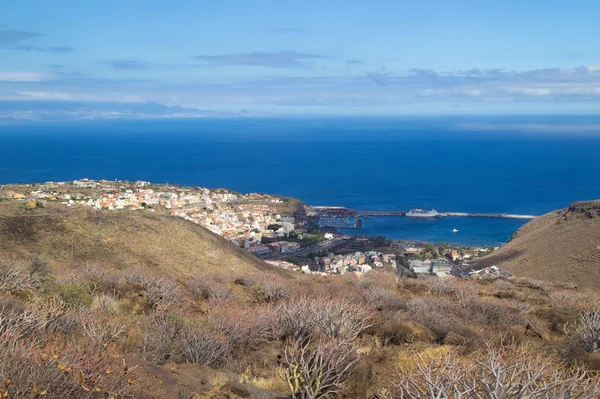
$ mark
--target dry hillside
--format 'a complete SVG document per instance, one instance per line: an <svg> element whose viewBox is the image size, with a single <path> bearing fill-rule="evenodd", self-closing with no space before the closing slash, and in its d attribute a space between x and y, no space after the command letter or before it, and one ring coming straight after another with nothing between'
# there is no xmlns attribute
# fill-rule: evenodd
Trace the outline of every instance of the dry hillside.
<svg viewBox="0 0 600 399"><path fill-rule="evenodd" d="M20 210L15 203L0 203L0 252L19 256L40 255L59 268L78 266L88 262L120 269L132 269L180 277L213 274L248 274L267 271L281 273L280 269L274 268L232 245L227 241L200 226L176 217L152 213L123 211L119 212L100 211L83 208L68 208L58 204L48 204L46 209Z"/></svg>
<svg viewBox="0 0 600 399"><path fill-rule="evenodd" d="M513 237L510 242L494 253L482 259L477 265L483 266L495 264L510 271L518 276L550 281L558 283L574 283L582 287L600 289L600 201L573 202L568 208L552 212L537 218L523 226Z"/></svg>
<svg viewBox="0 0 600 399"><path fill-rule="evenodd" d="M599 293L574 287L519 278L465 279L443 278L398 279L394 270L372 271L364 275L292 275L270 267L195 224L156 212L98 211L49 203L45 209L23 210L16 203L4 202L0 204L0 398L89 399L163 398L168 399L315 399L338 398L392 399L459 398L458 391L474 392L470 397L576 398L593 399L600 397L600 336L584 333L600 319ZM561 227L594 221L578 208L560 218ZM525 237L547 227L529 225L518 234Z"/></svg>

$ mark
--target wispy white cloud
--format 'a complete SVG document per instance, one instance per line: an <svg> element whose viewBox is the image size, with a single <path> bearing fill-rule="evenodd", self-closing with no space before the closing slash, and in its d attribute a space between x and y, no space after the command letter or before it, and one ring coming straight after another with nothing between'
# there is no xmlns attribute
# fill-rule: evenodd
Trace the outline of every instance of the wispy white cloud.
<svg viewBox="0 0 600 399"><path fill-rule="evenodd" d="M43 47L38 45L32 45L30 41L43 36L45 36L39 33L7 28L8 27L0 26L0 49L25 51L40 52L45 52L61 54L71 52L75 50L74 48L66 46Z"/></svg>
<svg viewBox="0 0 600 399"><path fill-rule="evenodd" d="M311 60L325 58L324 56L308 53L304 53L293 51L281 51L279 52L258 52L239 54L207 55L197 55L192 58L198 61L202 61L214 65L242 65L259 66L277 68L294 68L306 66L306 60Z"/></svg>
<svg viewBox="0 0 600 399"><path fill-rule="evenodd" d="M34 72L14 71L0 71L0 81L17 82L36 82L41 81L50 77L50 75L43 73Z"/></svg>
<svg viewBox="0 0 600 399"><path fill-rule="evenodd" d="M25 72L0 72L0 99L39 99L61 101L106 101L139 102L150 101L176 105L230 109L236 107L258 107L265 111L273 107L326 107L330 109L337 107L393 107L397 106L428 107L432 104L449 107L462 103L463 109L490 108L496 104L518 110L525 105L540 104L560 110L559 104L586 104L587 109L592 109L594 104L600 105L600 68L584 66L566 69L549 68L529 71L512 71L496 69L471 69L463 71L439 72L426 69L416 69L404 74L393 72L383 67L363 74L339 76L293 76L254 80L231 80L227 82L163 82L159 80L111 79L95 79L69 74L56 73L51 77L40 74ZM120 65L135 70L139 65L135 63Z"/></svg>

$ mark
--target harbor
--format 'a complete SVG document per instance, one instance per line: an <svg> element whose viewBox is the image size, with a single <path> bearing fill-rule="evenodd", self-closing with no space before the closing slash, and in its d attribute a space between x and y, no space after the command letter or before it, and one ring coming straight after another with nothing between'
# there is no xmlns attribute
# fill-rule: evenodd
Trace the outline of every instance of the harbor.
<svg viewBox="0 0 600 399"><path fill-rule="evenodd" d="M386 217L384 216L431 219L449 217L493 218L529 220L538 216L533 215L500 213L480 213L458 212L440 212L433 210L427 210L415 209L407 211L388 211L382 210L378 211L362 210L357 210L345 207L337 206L312 206L312 215L318 218L320 227L355 228L361 228L362 224L361 219L373 217Z"/></svg>

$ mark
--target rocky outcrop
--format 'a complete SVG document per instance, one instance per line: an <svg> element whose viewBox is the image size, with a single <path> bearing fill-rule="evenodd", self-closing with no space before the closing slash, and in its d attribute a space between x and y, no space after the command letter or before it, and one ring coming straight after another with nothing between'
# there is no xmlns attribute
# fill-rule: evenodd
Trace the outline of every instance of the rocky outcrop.
<svg viewBox="0 0 600 399"><path fill-rule="evenodd" d="M584 201L580 202L575 202L571 204L567 210L558 221L578 219L583 220L588 220L596 218L600 218L600 201Z"/></svg>

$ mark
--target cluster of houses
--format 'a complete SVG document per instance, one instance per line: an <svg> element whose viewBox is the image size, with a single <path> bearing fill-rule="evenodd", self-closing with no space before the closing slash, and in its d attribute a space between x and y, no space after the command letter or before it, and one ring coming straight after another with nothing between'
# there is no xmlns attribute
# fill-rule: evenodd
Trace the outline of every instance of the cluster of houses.
<svg viewBox="0 0 600 399"><path fill-rule="evenodd" d="M460 250L454 249L447 249L444 254L446 257L455 262L465 262L477 257L487 254L492 251L498 249L499 247L488 248L474 247L476 248L464 249Z"/></svg>
<svg viewBox="0 0 600 399"><path fill-rule="evenodd" d="M291 253L299 249L300 249L301 245L297 242L289 241L282 240L269 243L262 243L258 240L248 240L243 243L243 247L249 252L256 255L262 255L273 252L282 253L282 254Z"/></svg>
<svg viewBox="0 0 600 399"><path fill-rule="evenodd" d="M48 182L43 184L18 186L29 190L10 190L1 194L5 197L32 202L41 201L54 201L61 202L68 206L84 206L96 209L116 210L147 211L155 212L159 207L165 209L171 214L199 224L213 232L252 252L262 250L261 237L283 238L295 229L295 218L284 217L277 212L276 205L282 202L281 198L265 194L249 194L245 196L221 189L213 190L199 188L162 185L158 186L144 181L130 182L82 179L69 182ZM296 243L275 242L270 249L285 252L292 251ZM269 228L276 225L277 229Z"/></svg>
<svg viewBox="0 0 600 399"><path fill-rule="evenodd" d="M365 272L374 269L382 269L386 267L396 268L396 254L385 254L375 251L368 251L366 252L356 252L343 255L337 255L330 253L325 257L315 257L315 262L318 267L318 271L322 273L333 274L343 274L350 271Z"/></svg>
<svg viewBox="0 0 600 399"><path fill-rule="evenodd" d="M511 273L505 270L494 265L495 266L486 267L479 270L471 271L469 273L469 277L475 279L498 278L496 277L507 278L513 277Z"/></svg>
<svg viewBox="0 0 600 399"><path fill-rule="evenodd" d="M443 277L450 275L451 271L451 266L447 260L443 259L436 259L432 260L430 259L422 260L416 259L412 259L408 261L408 263L410 268L414 273L421 274L437 275Z"/></svg>

